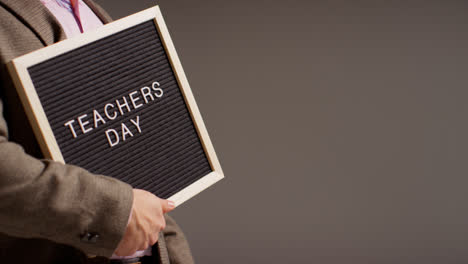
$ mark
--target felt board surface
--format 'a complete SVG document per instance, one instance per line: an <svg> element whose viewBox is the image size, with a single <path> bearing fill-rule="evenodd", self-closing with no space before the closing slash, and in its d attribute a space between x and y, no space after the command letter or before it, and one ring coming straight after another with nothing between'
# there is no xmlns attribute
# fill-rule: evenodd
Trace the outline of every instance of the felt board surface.
<svg viewBox="0 0 468 264"><path fill-rule="evenodd" d="M114 177L129 183L135 188L145 189L162 198L167 198L188 186L213 171L205 152L155 24L153 19L145 22L32 66L28 70L65 162L85 168L93 173ZM107 118L104 110L107 104L113 104L108 109L114 119ZM78 117L83 117L84 131L80 124ZM138 99L135 104L129 94ZM111 142L116 143L119 136L119 142L111 147ZM73 120L68 126L64 124ZM148 95L149 89L153 96ZM96 119L95 109L98 114Z"/></svg>

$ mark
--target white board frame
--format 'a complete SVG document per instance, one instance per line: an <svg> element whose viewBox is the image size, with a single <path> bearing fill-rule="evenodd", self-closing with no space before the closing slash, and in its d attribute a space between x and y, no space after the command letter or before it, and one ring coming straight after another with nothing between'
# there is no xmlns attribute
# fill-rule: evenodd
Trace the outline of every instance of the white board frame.
<svg viewBox="0 0 468 264"><path fill-rule="evenodd" d="M42 106L39 98L27 69L32 66L88 44L150 20L154 20L157 29L161 40L189 111L208 160L213 171L180 191L169 198L178 206L223 178L224 174L207 131L185 74L161 12L159 6L153 7L105 25L93 31L87 32L80 35L54 44L22 56L11 61L7 65L27 115L45 158L64 163L64 159Z"/></svg>

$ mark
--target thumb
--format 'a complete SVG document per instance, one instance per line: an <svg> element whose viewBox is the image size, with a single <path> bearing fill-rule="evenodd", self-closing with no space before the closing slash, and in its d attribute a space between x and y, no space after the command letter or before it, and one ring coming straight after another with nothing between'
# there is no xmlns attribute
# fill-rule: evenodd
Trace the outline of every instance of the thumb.
<svg viewBox="0 0 468 264"><path fill-rule="evenodd" d="M162 207L164 213L167 213L171 211L175 208L175 203L172 201L161 199L160 200Z"/></svg>

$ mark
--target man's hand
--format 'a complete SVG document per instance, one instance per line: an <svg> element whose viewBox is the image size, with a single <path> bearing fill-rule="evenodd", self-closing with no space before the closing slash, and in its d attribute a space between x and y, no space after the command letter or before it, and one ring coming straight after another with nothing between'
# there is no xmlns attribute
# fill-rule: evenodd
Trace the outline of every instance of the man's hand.
<svg viewBox="0 0 468 264"><path fill-rule="evenodd" d="M165 228L165 224L164 214L172 210L175 206L173 202L161 199L146 191L138 189L133 189L133 196L134 194L132 213L130 220L123 238L120 242L115 252L116 255L123 256L128 256L132 255L139 250L144 250L153 245L158 241L159 232Z"/></svg>

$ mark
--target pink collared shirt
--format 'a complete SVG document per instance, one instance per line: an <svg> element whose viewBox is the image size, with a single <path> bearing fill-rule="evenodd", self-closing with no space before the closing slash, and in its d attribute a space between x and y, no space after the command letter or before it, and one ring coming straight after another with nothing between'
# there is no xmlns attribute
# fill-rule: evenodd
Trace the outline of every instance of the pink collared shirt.
<svg viewBox="0 0 468 264"><path fill-rule="evenodd" d="M92 10L83 2L79 0L80 17L81 19L76 18L71 9L69 1L63 0L40 0L49 10L57 19L61 25L68 39L69 38L81 34L81 31L78 23L81 23L84 32L89 31L97 28L103 25L102 21L98 18Z"/></svg>
<svg viewBox="0 0 468 264"><path fill-rule="evenodd" d="M82 33L79 25L81 24L83 32L89 31L97 28L103 25L102 21L95 14L85 3L80 0L78 1L79 5L80 18L77 18L72 11L71 6L69 0L40 0L56 18L62 27L68 39ZM144 256L152 256L151 247L147 249L142 251L138 251L131 256L123 257L118 256L114 254L111 258L115 259L132 258ZM131 216L130 214L129 221L130 221Z"/></svg>

